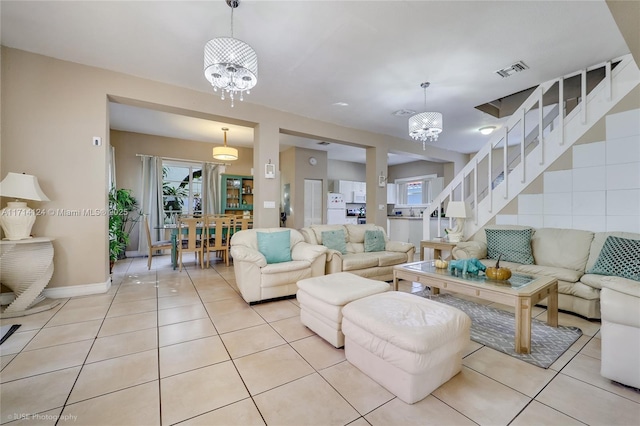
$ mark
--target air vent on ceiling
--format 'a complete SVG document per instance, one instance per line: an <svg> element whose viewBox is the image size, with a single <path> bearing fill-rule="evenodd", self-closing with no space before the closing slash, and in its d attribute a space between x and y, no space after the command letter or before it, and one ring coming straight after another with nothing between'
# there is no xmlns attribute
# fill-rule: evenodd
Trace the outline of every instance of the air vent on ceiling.
<svg viewBox="0 0 640 426"><path fill-rule="evenodd" d="M316 143L319 145L321 145L325 146L330 144L330 142L322 141Z"/></svg>
<svg viewBox="0 0 640 426"><path fill-rule="evenodd" d="M405 109L401 109L392 113L392 115L397 116L408 116L412 115L416 113L416 111Z"/></svg>
<svg viewBox="0 0 640 426"><path fill-rule="evenodd" d="M508 77L514 74L515 73L523 71L530 68L522 61L519 61L507 67L497 71L496 72L498 75L504 78Z"/></svg>

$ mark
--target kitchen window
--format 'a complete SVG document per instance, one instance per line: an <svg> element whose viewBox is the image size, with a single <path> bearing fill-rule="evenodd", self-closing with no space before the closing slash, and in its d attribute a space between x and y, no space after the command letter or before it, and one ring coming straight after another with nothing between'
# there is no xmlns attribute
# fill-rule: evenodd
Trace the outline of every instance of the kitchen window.
<svg viewBox="0 0 640 426"><path fill-rule="evenodd" d="M432 200L442 189L442 178L438 178L437 175L426 175L414 177L398 179L394 180L397 186L397 202L396 206L419 207L427 206Z"/></svg>

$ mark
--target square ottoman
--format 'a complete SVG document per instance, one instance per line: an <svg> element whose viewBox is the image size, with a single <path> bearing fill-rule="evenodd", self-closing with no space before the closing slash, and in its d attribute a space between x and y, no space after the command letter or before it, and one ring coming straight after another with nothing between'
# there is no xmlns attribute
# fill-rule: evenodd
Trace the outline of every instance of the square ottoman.
<svg viewBox="0 0 640 426"><path fill-rule="evenodd" d="M344 336L341 330L342 314L342 308L348 303L361 298L390 290L391 286L384 282L361 277L350 273L342 272L333 274L304 279L297 282L298 290L296 295L301 309L300 314L301 322L310 329L337 348L344 346Z"/></svg>
<svg viewBox="0 0 640 426"><path fill-rule="evenodd" d="M343 310L342 330L345 336L345 353L348 361L406 403L412 404L424 398L460 371L462 360L462 352L470 339L471 319L463 312L450 306L407 293L393 291L363 298L348 304Z"/></svg>

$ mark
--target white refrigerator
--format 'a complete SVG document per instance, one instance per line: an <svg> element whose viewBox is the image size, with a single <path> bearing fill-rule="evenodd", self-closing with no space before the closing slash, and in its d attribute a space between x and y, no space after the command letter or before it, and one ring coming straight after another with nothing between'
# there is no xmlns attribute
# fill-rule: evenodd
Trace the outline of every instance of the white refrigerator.
<svg viewBox="0 0 640 426"><path fill-rule="evenodd" d="M346 205L343 194L337 193L329 193L327 201L327 224L346 224Z"/></svg>

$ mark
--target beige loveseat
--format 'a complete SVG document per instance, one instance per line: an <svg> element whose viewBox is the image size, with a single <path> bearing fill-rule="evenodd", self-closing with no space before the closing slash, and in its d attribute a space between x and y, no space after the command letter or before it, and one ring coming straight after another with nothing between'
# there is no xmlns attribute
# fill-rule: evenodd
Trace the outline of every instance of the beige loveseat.
<svg viewBox="0 0 640 426"><path fill-rule="evenodd" d="M312 244L323 244L322 232L343 230L346 242L346 254L333 249L328 249L325 273L330 274L340 272L347 272L371 279L386 281L393 280L393 266L414 261L415 246L409 243L389 240L383 228L372 224L348 225L314 225L300 230L306 242ZM377 231L382 231L385 240L384 251L365 252L365 234L366 230Z"/></svg>
<svg viewBox="0 0 640 426"><path fill-rule="evenodd" d="M514 272L554 277L558 279L559 309L572 312L590 319L601 319L600 304L600 291L605 283L610 286L619 283L623 286L628 285L635 286L640 285L637 281L619 277L585 273L593 268L608 236L613 236L629 239L640 240L640 234L620 232L594 232L579 230L551 228L533 229L525 226L507 225L494 225L485 227L491 229L515 230L532 229L531 248L535 264L524 264L501 261L500 265L510 268ZM468 241L459 243L452 251L453 257L457 259L474 257L479 259L487 266L494 266L497 261L487 258L487 244L485 228L484 227Z"/></svg>

